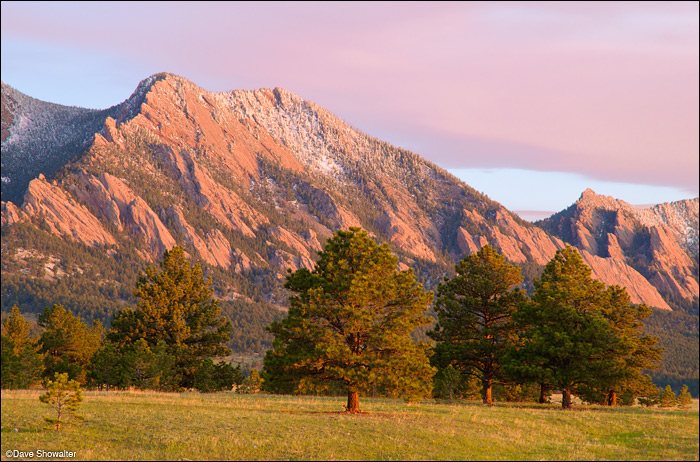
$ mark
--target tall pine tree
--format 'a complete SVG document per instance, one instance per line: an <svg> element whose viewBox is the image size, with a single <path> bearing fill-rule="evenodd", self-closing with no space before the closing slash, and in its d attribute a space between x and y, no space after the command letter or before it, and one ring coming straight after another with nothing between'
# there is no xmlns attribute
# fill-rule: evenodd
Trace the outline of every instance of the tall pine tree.
<svg viewBox="0 0 700 462"><path fill-rule="evenodd" d="M30 336L30 325L15 304L7 318L2 324L2 356L1 375L2 388L28 388L39 382L44 368L43 359L37 339Z"/></svg>
<svg viewBox="0 0 700 462"><path fill-rule="evenodd" d="M508 372L522 379L550 385L562 390L562 408L571 407L571 393L580 386L592 384L608 376L617 365L616 354L621 348L621 340L602 313L605 303L604 284L591 278L591 272L575 249L567 247L559 251L547 265L540 279L535 281L535 288L531 303L523 304L514 316L523 330L519 347L510 354L507 366Z"/></svg>
<svg viewBox="0 0 700 462"><path fill-rule="evenodd" d="M297 294L290 299L291 305L286 319L272 324L269 329L275 336L273 349L267 353L264 363L264 384L269 390L278 391L343 390L348 396L346 411L359 413L359 394L372 391L411 399L430 394L434 370L428 362L429 345L415 343L409 334L416 328L431 322L425 314L432 297L416 280L412 270L397 271L397 257L392 255L387 244L377 245L364 230L351 227L349 231L338 231L327 243L314 270L301 269L290 275L285 286Z"/></svg>
<svg viewBox="0 0 700 462"><path fill-rule="evenodd" d="M456 265L456 275L439 286L435 310L439 319L435 329L427 335L437 341L433 362L442 369L451 364L464 375L472 375L478 378L482 385L482 399L484 404L492 404L492 384L501 378L502 358L516 337L516 327L511 321L511 315L527 297L518 289L512 288L522 282L519 268L507 263L504 257L488 245L481 248L476 254L466 257Z"/></svg>
<svg viewBox="0 0 700 462"><path fill-rule="evenodd" d="M620 395L624 396L624 402L631 404L637 396L648 394L653 389L649 385L649 379L642 374L643 370L657 369L663 349L657 346L659 338L644 335L642 320L652 315L652 310L644 304L638 305L631 304L630 298L625 289L618 286L609 286L602 295L601 314L609 323L617 338L616 350L610 353L614 363L594 381L585 386L589 401L598 402L602 401L611 406L615 406Z"/></svg>
<svg viewBox="0 0 700 462"><path fill-rule="evenodd" d="M192 265L186 260L182 247L175 247L166 252L159 268L150 267L140 276L134 293L138 298L137 308L120 311L112 323L108 338L120 348L142 339L153 349L162 341L168 346L169 354L174 357L176 371L181 377L181 386L187 388L194 387L198 368L202 365L202 359L224 356L231 351L222 344L229 339L232 327L229 321L220 315L219 300L213 297L210 278L204 279L200 264Z"/></svg>
<svg viewBox="0 0 700 462"><path fill-rule="evenodd" d="M60 304L55 304L51 307L47 307L38 318L38 324L45 329L40 339L42 350L45 355L45 368L44 375L51 378L57 373L67 373L70 379L74 379L85 384L90 361L95 352L99 349L104 331L101 323L96 321L89 327L79 318L68 311Z"/></svg>

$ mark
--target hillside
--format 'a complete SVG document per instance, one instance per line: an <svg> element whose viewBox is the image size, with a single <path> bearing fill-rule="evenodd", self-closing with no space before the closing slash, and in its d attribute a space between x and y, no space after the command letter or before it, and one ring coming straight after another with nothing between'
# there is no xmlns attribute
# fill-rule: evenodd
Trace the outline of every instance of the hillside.
<svg viewBox="0 0 700 462"><path fill-rule="evenodd" d="M163 250L179 242L214 272L229 274L228 280L220 283L217 294L226 299L256 299L283 305L285 297L276 293L287 268L310 267L324 240L337 229L355 225L366 227L377 239L390 242L404 265L415 266L429 284L451 269L452 261L490 241L504 250L514 262L527 262L526 252L536 264L542 265L562 244L416 155L364 135L321 108L281 89L212 94L179 77L161 74L141 83L134 97L119 106L140 107L136 116L120 120L108 117L80 158L67 162L53 179L38 175L25 190L22 208L10 201L3 203L3 226L39 232L42 227L63 239L61 245L83 244L87 249L107 251L124 258L145 263L157 261ZM14 262L26 266L25 252L4 252L3 264ZM70 276L63 254L56 257L57 269ZM508 228L505 234L496 224L503 221ZM3 252L19 241L9 240ZM90 137L88 130L78 137ZM252 278L254 287L245 287Z"/></svg>

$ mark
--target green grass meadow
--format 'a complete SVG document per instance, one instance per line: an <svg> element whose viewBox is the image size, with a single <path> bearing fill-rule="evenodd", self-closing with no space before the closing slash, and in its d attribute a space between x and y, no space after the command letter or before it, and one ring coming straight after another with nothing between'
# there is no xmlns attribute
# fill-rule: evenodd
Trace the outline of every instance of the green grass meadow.
<svg viewBox="0 0 700 462"><path fill-rule="evenodd" d="M132 392L85 392L81 412L86 419L81 425L56 432L42 421L49 413L48 407L39 401L40 390L25 391L2 391L2 460L20 460L7 455L7 451L35 451L34 460L38 451L75 451L73 460L383 460L698 460L699 442L699 417L697 399L690 409L607 408L583 406L565 412L556 405L503 404L487 407L478 403L436 404L430 400L419 404L407 404L398 400L361 398L362 415L347 415L342 412L343 398L260 395Z"/></svg>

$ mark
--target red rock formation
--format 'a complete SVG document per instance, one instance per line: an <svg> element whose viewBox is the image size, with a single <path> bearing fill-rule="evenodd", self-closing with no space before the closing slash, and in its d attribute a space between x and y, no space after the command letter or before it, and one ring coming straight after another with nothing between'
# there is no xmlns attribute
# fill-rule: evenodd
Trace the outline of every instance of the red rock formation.
<svg viewBox="0 0 700 462"><path fill-rule="evenodd" d="M113 245L117 242L112 235L106 231L98 219L83 205L79 203L57 186L48 183L42 174L36 179L31 181L25 196L22 210L27 216L42 220L54 233L72 238L88 245Z"/></svg>
<svg viewBox="0 0 700 462"><path fill-rule="evenodd" d="M211 214L221 223L241 232L249 237L254 237L254 230L243 220L246 219L255 226L268 222L267 218L251 207L234 192L222 186L212 179L210 175L186 152L177 153L168 146L162 146L158 151L160 158L175 177L184 190L198 205L206 210Z"/></svg>
<svg viewBox="0 0 700 462"><path fill-rule="evenodd" d="M196 249L202 259L210 265L219 266L228 269L231 265L233 257L230 244L218 229L214 229L208 232L204 239L198 235L194 228L188 224L181 210L177 207L171 207L168 214L177 230L184 236L186 241Z"/></svg>
<svg viewBox="0 0 700 462"><path fill-rule="evenodd" d="M133 234L144 238L152 255L159 256L176 245L176 241L154 211L150 207L142 198L137 195L119 179L107 173L103 173L100 177L100 181L118 209L121 224Z"/></svg>
<svg viewBox="0 0 700 462"><path fill-rule="evenodd" d="M634 266L638 271L648 275L648 280L661 294L688 299L698 296L699 291L697 270L698 250L698 199L680 201L668 204L661 204L648 209L638 209L623 201L607 196L599 196L589 189L584 192L579 200L566 210L540 222L543 228L561 237L579 248L599 257L607 257L617 265L621 262ZM636 290L650 294L649 288L643 288L643 284L629 282L629 292ZM654 307L653 297L645 301ZM627 271L622 271L619 276L623 278Z"/></svg>
<svg viewBox="0 0 700 462"><path fill-rule="evenodd" d="M654 286L638 272L628 265L622 260L615 258L604 258L592 255L585 250L579 250L585 262L592 269L592 277L608 285L618 285L625 288L630 296L632 303L645 303L650 306L663 309L671 309L661 296Z"/></svg>
<svg viewBox="0 0 700 462"><path fill-rule="evenodd" d="M21 221L25 220L27 217L21 209L11 202L5 202L3 201L1 205L1 223L3 227L12 225Z"/></svg>

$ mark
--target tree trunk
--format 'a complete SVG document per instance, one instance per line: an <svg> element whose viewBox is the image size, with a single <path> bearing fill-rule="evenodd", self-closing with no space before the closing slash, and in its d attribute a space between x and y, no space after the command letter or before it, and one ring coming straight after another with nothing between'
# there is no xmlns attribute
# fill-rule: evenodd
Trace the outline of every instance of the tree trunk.
<svg viewBox="0 0 700 462"><path fill-rule="evenodd" d="M492 381L489 379L483 379L482 382L482 396L483 404L492 405Z"/></svg>
<svg viewBox="0 0 700 462"><path fill-rule="evenodd" d="M548 392L547 385L541 382L540 387L540 392L539 403L543 404L548 402Z"/></svg>
<svg viewBox="0 0 700 462"><path fill-rule="evenodd" d="M563 409L567 409L571 408L571 393L569 389L563 389L562 392L562 407Z"/></svg>
<svg viewBox="0 0 700 462"><path fill-rule="evenodd" d="M616 406L617 400L617 395L615 391L611 390L610 390L607 396L607 405L610 406Z"/></svg>
<svg viewBox="0 0 700 462"><path fill-rule="evenodd" d="M359 406L359 399L357 391L352 391L348 390L348 402L346 408L346 412L356 413L360 411Z"/></svg>

